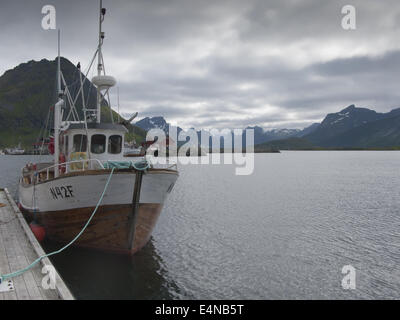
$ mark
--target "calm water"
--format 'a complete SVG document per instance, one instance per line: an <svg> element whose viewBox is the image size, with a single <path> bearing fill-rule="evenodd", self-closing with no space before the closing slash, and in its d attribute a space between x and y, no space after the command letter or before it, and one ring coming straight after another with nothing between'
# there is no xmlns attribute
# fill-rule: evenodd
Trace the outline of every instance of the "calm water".
<svg viewBox="0 0 400 320"><path fill-rule="evenodd" d="M149 244L133 258L72 248L53 258L54 262L77 298L151 299L309 299L400 298L400 152L331 151L327 152L284 152L280 154L256 154L254 175L248 176L235 176L233 165L198 165L180 166L180 177L167 203ZM15 189L15 182L21 166L33 157L0 156L0 185ZM342 267L350 264L356 268L356 290L348 291L341 289ZM59 247L51 243L45 243L47 251Z"/></svg>

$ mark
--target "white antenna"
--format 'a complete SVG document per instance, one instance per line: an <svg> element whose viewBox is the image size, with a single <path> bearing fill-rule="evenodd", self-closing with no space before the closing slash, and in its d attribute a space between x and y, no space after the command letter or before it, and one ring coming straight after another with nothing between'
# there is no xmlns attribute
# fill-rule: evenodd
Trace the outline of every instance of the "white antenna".
<svg viewBox="0 0 400 320"><path fill-rule="evenodd" d="M60 152L59 145L60 126L63 117L64 101L62 98L61 85L61 78L60 55L60 29L58 29L58 51L57 74L57 79L58 101L54 107L54 163L56 166L54 170L54 176L57 177L59 176L59 167L58 169Z"/></svg>
<svg viewBox="0 0 400 320"><path fill-rule="evenodd" d="M119 95L119 87L117 87L117 102L118 106L117 104L118 112L118 124L120 121L120 113L119 106L120 108Z"/></svg>
<svg viewBox="0 0 400 320"><path fill-rule="evenodd" d="M58 57L57 74L57 94L60 101L61 99L61 94L62 96L61 87L61 75L60 58L60 29L58 29Z"/></svg>
<svg viewBox="0 0 400 320"><path fill-rule="evenodd" d="M104 19L105 11L102 6L102 0L100 0L99 22L99 35L98 56L98 76L101 76L102 68L102 52L101 50L102 46L102 42L104 38L104 34L102 31L102 23ZM100 123L101 111L101 94L99 86L97 89L97 122Z"/></svg>
<svg viewBox="0 0 400 320"><path fill-rule="evenodd" d="M102 22L104 21L104 17L106 13L106 9L102 7L102 0L100 0L100 6L99 29L99 43L97 51L98 59L98 69L97 67L98 72L97 76L92 78L92 83L97 86L97 119L97 123L100 123L101 111L101 101L106 95L108 99L108 104L110 108L110 112L112 123L114 123L112 111L109 96L109 89L114 86L115 86L116 82L115 78L111 76L107 76L105 73L104 63L102 53L102 46L104 38L104 32L102 32ZM101 92L102 90L106 90L103 96ZM101 74L103 70L104 75Z"/></svg>

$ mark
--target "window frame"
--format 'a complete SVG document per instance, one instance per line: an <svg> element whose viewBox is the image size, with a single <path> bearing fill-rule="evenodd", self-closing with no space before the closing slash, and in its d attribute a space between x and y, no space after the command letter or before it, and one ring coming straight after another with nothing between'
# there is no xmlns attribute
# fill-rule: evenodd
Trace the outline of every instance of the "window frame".
<svg viewBox="0 0 400 320"><path fill-rule="evenodd" d="M122 150L123 150L122 146L123 142L123 138L122 135L118 134L111 134L113 135L109 135L107 141L107 150L108 154L112 154L114 155L121 154ZM113 137L118 137L119 139L119 152L111 152L111 138Z"/></svg>
<svg viewBox="0 0 400 320"><path fill-rule="evenodd" d="M104 154L106 152L107 146L107 136L104 134L100 133L96 133L91 135L90 152L93 154L99 155L100 154ZM93 138L96 136L102 136L104 139L104 143L102 144L94 144L93 142ZM103 147L104 147L102 152L94 152L93 147L94 146L101 146L99 145L103 145Z"/></svg>
<svg viewBox="0 0 400 320"><path fill-rule="evenodd" d="M88 144L88 139L86 134L78 133L77 133L73 135L72 144L73 152L87 152ZM78 137L78 136L83 137L85 137L84 142L75 143L76 137ZM85 146L85 148L81 148L80 145ZM78 146L79 144L79 149L74 148L77 146ZM77 138L79 139L81 138Z"/></svg>

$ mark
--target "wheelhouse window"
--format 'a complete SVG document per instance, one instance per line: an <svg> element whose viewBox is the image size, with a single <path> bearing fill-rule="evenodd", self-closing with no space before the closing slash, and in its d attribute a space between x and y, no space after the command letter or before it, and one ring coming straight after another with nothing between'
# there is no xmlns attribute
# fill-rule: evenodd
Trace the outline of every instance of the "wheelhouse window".
<svg viewBox="0 0 400 320"><path fill-rule="evenodd" d="M106 136L102 134L96 134L91 137L91 153L97 154L101 154L105 152L106 138Z"/></svg>
<svg viewBox="0 0 400 320"><path fill-rule="evenodd" d="M77 134L73 136L73 152L86 152L87 148L87 135Z"/></svg>
<svg viewBox="0 0 400 320"><path fill-rule="evenodd" d="M108 146L108 153L113 154L117 154L121 153L122 145L122 136L118 135L113 135L109 137Z"/></svg>

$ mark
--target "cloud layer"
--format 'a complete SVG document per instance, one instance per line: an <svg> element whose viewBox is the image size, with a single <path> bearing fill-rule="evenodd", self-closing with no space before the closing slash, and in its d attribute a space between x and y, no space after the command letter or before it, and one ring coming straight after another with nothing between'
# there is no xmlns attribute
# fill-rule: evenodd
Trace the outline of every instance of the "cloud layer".
<svg viewBox="0 0 400 320"><path fill-rule="evenodd" d="M285 0L281 1L253 0L245 1L227 0L217 1L159 0L111 1L104 0L102 5L106 7L104 55L107 72L117 77L120 94L120 111L126 113L139 112L139 117L161 115L174 124L184 127L244 127L248 125L258 125L268 128L292 127L299 128L321 120L327 112L335 112L353 103L383 111L400 106L398 85L400 58L399 26L400 4L397 0L380 1L370 0L351 1ZM98 1L8 1L0 0L0 31L2 39L0 73L26 60L56 57L56 32L41 30L42 5L53 4L57 11L57 27L62 28L62 54L75 63L79 62L86 68L96 47L98 20ZM342 8L346 3L356 7L357 29L349 32L341 28ZM111 97L116 108L116 89Z"/></svg>

